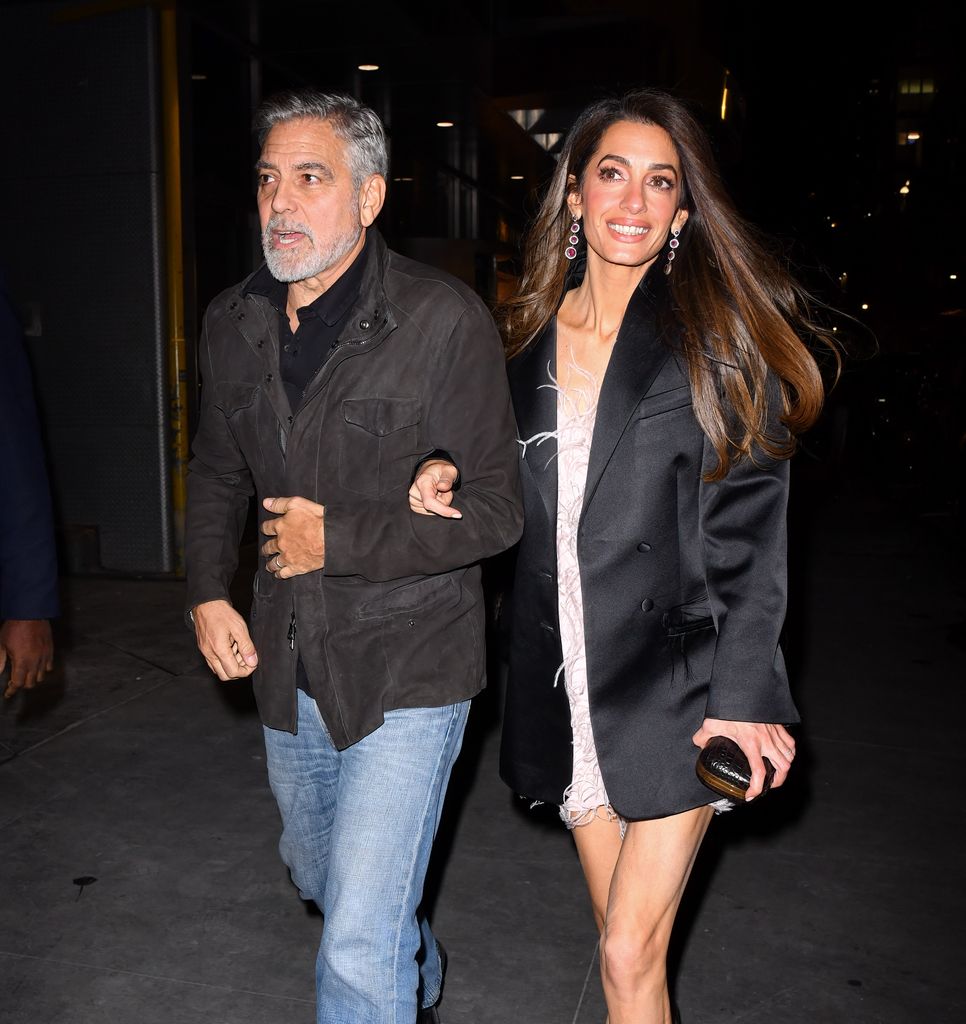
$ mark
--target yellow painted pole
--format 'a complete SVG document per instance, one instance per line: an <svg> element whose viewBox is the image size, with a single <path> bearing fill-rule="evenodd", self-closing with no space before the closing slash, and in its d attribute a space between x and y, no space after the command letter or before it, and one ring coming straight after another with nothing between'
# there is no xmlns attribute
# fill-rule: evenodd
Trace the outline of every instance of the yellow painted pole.
<svg viewBox="0 0 966 1024"><path fill-rule="evenodd" d="M179 576L184 574L184 549L187 464L188 460L187 371L184 311L184 274L182 244L182 208L177 36L177 15L175 3L170 0L160 6L162 124L162 139L164 170L166 301L168 337L168 365L171 489L175 558L175 570Z"/></svg>

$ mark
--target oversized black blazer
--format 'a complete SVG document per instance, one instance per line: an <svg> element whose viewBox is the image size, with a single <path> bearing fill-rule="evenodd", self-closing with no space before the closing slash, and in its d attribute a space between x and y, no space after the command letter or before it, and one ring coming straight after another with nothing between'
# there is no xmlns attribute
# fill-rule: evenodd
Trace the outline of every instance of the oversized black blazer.
<svg viewBox="0 0 966 1024"><path fill-rule="evenodd" d="M601 773L612 807L630 820L661 817L709 802L714 797L696 780L694 735L704 718L781 723L797 722L779 645L786 604L786 506L789 463L758 458L738 461L723 480L709 483L702 479L717 460L695 417L684 362L675 352L673 329L662 327L666 287L646 277L628 305L600 391L577 543L583 604L590 714ZM554 320L532 347L509 363L511 391L520 434L525 520L509 607L509 672L500 775L520 795L559 804L572 776L572 728L563 677L554 682L562 657L557 609L556 548L557 468L555 438L537 439L556 430L556 391L544 385L555 371L556 330ZM781 432L776 388L772 429Z"/></svg>

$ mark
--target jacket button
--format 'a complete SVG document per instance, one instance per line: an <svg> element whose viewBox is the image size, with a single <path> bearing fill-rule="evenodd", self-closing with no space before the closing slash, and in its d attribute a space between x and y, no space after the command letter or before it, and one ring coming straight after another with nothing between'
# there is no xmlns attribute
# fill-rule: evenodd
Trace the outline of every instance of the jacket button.
<svg viewBox="0 0 966 1024"><path fill-rule="evenodd" d="M257 347L262 348L264 345L264 340L260 338L257 342ZM286 349L287 351L287 346Z"/></svg>
<svg viewBox="0 0 966 1024"><path fill-rule="evenodd" d="M369 330L371 325L369 320L364 319L359 322L359 327L363 330Z"/></svg>
<svg viewBox="0 0 966 1024"><path fill-rule="evenodd" d="M644 612L649 612L654 608L654 604L653 599L647 598L642 601L641 607Z"/></svg>
<svg viewBox="0 0 966 1024"><path fill-rule="evenodd" d="M268 373L265 378L266 382L270 383L274 380L274 376L272 373Z"/></svg>
<svg viewBox="0 0 966 1024"><path fill-rule="evenodd" d="M637 545L637 551L644 553L651 551L651 545L645 542L642 542Z"/></svg>
<svg viewBox="0 0 966 1024"><path fill-rule="evenodd" d="M232 311L236 308L237 308L237 301L232 301L229 305L229 310Z"/></svg>

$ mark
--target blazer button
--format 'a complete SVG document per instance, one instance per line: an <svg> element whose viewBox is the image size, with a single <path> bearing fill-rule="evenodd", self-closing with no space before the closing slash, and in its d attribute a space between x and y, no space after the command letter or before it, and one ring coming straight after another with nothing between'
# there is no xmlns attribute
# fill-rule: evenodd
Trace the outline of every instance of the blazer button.
<svg viewBox="0 0 966 1024"><path fill-rule="evenodd" d="M651 545L645 542L642 542L637 545L637 551L644 553L651 551Z"/></svg>
<svg viewBox="0 0 966 1024"><path fill-rule="evenodd" d="M274 380L274 376L272 373L268 373L265 378L266 382L270 383Z"/></svg>
<svg viewBox="0 0 966 1024"><path fill-rule="evenodd" d="M642 601L641 607L644 612L650 612L654 608L654 604L653 599L647 598Z"/></svg>
<svg viewBox="0 0 966 1024"><path fill-rule="evenodd" d="M369 320L364 319L359 322L360 329L365 330L369 330L371 325Z"/></svg>

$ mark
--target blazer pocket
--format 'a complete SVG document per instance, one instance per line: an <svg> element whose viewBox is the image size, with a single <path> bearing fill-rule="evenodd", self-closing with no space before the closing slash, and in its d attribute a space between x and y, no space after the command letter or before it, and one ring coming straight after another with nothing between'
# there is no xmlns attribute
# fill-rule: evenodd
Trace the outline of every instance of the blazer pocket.
<svg viewBox="0 0 966 1024"><path fill-rule="evenodd" d="M648 419L683 408L691 407L692 403L691 390L689 385L684 385L652 396L645 396L639 404L634 418L638 420Z"/></svg>
<svg viewBox="0 0 966 1024"><path fill-rule="evenodd" d="M663 616L663 624L669 636L679 635L697 630L713 627L714 623L710 607L706 598L689 602L668 609Z"/></svg>
<svg viewBox="0 0 966 1024"><path fill-rule="evenodd" d="M448 575L428 577L396 588L378 597L365 602L359 608L358 615L359 619L372 619L421 612L457 604L461 595L461 587L453 577Z"/></svg>
<svg viewBox="0 0 966 1024"><path fill-rule="evenodd" d="M339 471L340 483L346 490L368 497L377 497L395 488L408 487L413 472L421 413L421 402L415 398L360 398L342 400L342 410L344 425L340 440Z"/></svg>

